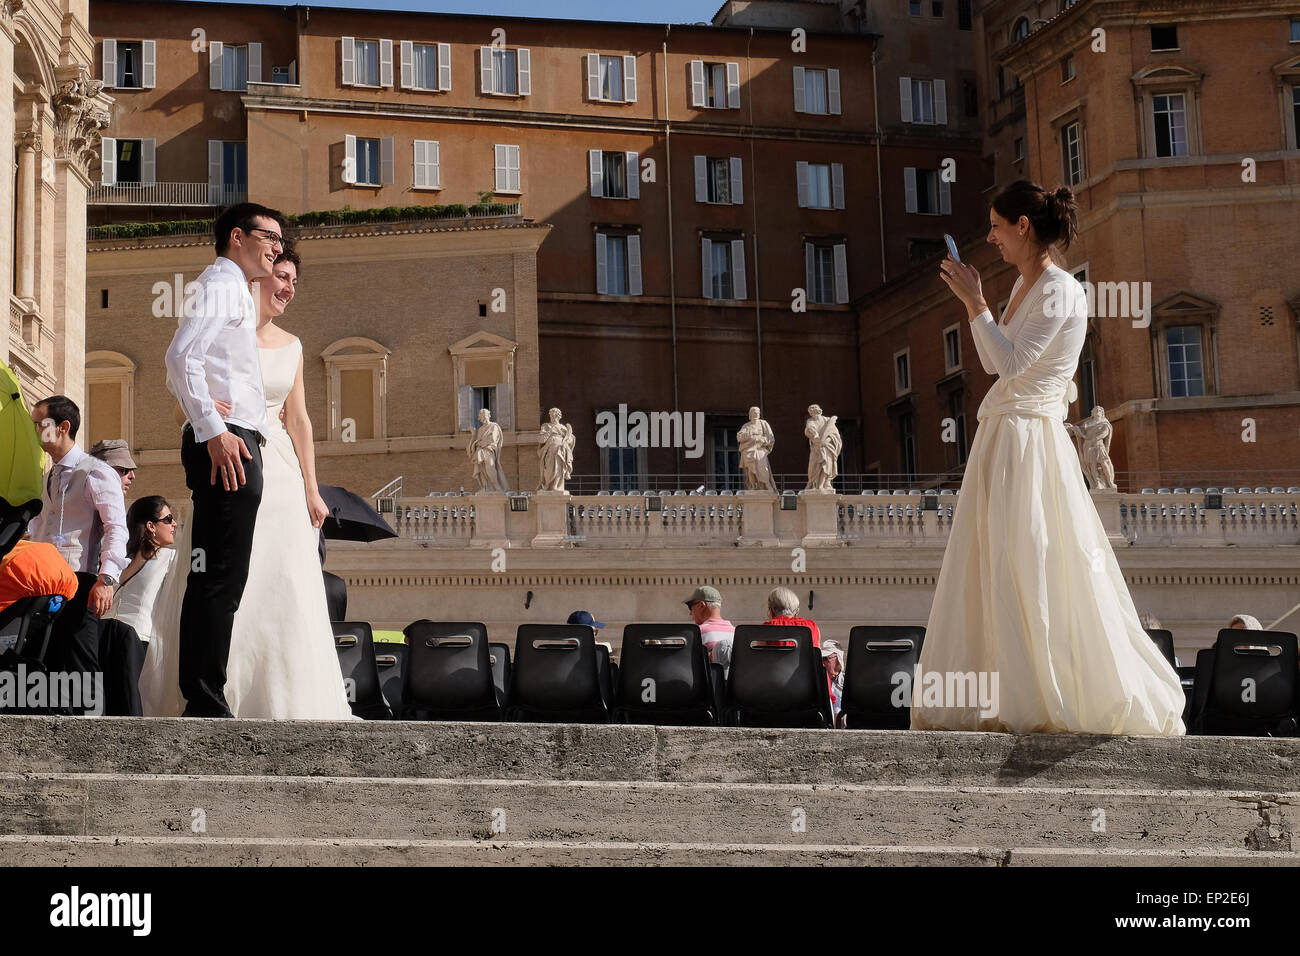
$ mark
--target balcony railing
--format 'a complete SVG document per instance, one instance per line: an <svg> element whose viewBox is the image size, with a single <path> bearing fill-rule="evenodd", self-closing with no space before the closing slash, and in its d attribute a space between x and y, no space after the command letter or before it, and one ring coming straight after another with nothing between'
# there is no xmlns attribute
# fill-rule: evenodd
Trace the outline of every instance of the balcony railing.
<svg viewBox="0 0 1300 956"><path fill-rule="evenodd" d="M220 206L247 201L247 187L215 186L205 183L157 182L145 184L141 183L93 184L89 190L88 203L94 205L190 206Z"/></svg>

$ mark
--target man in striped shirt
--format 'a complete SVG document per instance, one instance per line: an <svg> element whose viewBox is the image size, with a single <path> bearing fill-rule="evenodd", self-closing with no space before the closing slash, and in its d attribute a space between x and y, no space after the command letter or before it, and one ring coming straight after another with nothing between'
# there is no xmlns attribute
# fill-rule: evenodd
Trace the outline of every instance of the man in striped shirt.
<svg viewBox="0 0 1300 956"><path fill-rule="evenodd" d="M704 645L712 662L720 664L728 677L732 653L732 645L735 627L721 616L721 596L719 590L706 585L697 588L685 603L695 624L699 627Z"/></svg>

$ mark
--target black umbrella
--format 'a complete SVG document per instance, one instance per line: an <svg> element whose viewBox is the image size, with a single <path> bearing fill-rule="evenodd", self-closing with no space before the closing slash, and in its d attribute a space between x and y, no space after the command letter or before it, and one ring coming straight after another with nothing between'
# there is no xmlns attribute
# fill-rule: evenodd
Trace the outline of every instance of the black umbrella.
<svg viewBox="0 0 1300 956"><path fill-rule="evenodd" d="M321 529L325 538L336 540L370 541L399 537L385 520L368 502L357 495L341 487L318 485L320 495L330 512Z"/></svg>

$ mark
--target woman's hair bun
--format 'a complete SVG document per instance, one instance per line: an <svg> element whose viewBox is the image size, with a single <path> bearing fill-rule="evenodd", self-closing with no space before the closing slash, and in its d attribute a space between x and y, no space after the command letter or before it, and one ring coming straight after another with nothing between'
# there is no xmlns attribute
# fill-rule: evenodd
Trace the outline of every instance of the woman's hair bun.
<svg viewBox="0 0 1300 956"><path fill-rule="evenodd" d="M1065 249L1077 235L1077 204L1073 191L1066 185L1049 192L1036 183L1021 179L1009 185L993 200L993 206L1000 216L1009 222L1017 222L1022 215L1029 220L1039 241L1045 245L1059 244Z"/></svg>

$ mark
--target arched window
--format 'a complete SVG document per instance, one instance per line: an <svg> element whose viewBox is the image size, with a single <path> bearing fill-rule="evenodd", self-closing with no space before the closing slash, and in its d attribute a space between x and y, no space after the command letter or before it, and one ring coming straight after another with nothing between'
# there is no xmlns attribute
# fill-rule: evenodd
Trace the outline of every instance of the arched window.
<svg viewBox="0 0 1300 956"><path fill-rule="evenodd" d="M1016 23L1013 29L1012 42L1017 42L1028 36L1030 32L1030 21L1026 18L1022 17Z"/></svg>

